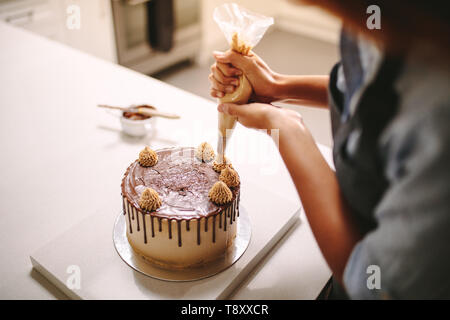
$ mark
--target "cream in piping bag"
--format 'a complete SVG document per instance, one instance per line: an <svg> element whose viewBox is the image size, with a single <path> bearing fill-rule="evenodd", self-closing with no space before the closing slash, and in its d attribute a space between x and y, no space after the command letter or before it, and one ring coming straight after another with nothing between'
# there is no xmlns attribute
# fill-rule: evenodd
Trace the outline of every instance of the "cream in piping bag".
<svg viewBox="0 0 450 320"><path fill-rule="evenodd" d="M244 55L250 55L251 50L260 40L266 31L274 22L273 18L254 13L234 3L226 3L214 9L213 17L229 43L232 50ZM236 123L236 117L219 112L218 115L218 142L217 146L218 160L223 160L225 153L226 147ZM239 78L239 85L234 92L225 94L222 98L218 99L218 103L225 103L244 104L248 102L253 91L252 87L245 74L245 70L242 70L243 74Z"/></svg>

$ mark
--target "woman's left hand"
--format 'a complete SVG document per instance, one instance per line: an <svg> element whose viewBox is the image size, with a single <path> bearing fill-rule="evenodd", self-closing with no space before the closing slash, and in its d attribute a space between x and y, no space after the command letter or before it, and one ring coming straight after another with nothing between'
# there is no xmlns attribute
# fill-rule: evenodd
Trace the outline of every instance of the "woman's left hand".
<svg viewBox="0 0 450 320"><path fill-rule="evenodd" d="M304 127L301 115L299 113L292 110L284 109L268 104L260 103L253 103L241 105L226 103L218 105L218 111L236 117L239 122L246 127L257 129L264 129L268 130L273 129L279 129L291 123L295 123Z"/></svg>

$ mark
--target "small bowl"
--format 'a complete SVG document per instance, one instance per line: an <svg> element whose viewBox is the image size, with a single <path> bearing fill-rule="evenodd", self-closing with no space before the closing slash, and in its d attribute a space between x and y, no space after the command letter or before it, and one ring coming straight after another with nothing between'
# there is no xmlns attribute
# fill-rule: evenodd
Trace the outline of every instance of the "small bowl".
<svg viewBox="0 0 450 320"><path fill-rule="evenodd" d="M150 117L142 119L137 118L133 116L130 112L122 112L120 119L121 124L123 132L131 136L138 137L146 136L150 129L152 129L155 125L156 117ZM138 106L141 107L145 107L155 109L154 107L148 106Z"/></svg>

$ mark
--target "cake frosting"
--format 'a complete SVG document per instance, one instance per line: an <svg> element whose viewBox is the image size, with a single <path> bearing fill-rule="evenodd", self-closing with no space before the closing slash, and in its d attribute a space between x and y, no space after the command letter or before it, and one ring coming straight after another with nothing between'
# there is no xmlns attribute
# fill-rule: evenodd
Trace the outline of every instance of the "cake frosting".
<svg viewBox="0 0 450 320"><path fill-rule="evenodd" d="M158 161L152 166L142 166L139 160L134 161L127 169L122 182L123 209L126 216L127 228L127 237L134 250L148 260L168 268L182 268L199 265L222 256L232 244L236 235L236 223L239 213L239 204L240 186L230 188L224 183L219 180L219 173L215 171L211 162L204 162L196 158L196 148L169 148L155 151ZM223 183L229 192L227 202L212 202L208 193L217 182Z"/></svg>
<svg viewBox="0 0 450 320"><path fill-rule="evenodd" d="M228 158L226 156L222 156L218 155L215 159L212 165L212 166L214 170L215 171L220 174L222 170L226 168L227 167L232 167L232 165Z"/></svg>
<svg viewBox="0 0 450 320"><path fill-rule="evenodd" d="M139 204L142 209L149 211L154 211L158 209L161 205L161 200L157 192L151 188L146 188L140 197Z"/></svg>
<svg viewBox="0 0 450 320"><path fill-rule="evenodd" d="M214 149L212 147L209 143L205 142L202 142L196 149L195 154L198 160L205 162L207 162L212 161L215 157Z"/></svg>
<svg viewBox="0 0 450 320"><path fill-rule="evenodd" d="M221 181L217 181L211 188L209 192L209 196L212 202L216 203L217 204L224 204L228 203L232 200L232 196L233 196L231 191L225 183Z"/></svg>
<svg viewBox="0 0 450 320"><path fill-rule="evenodd" d="M229 167L225 167L221 172L219 178L219 180L223 182L229 187L235 187L239 186L240 182L240 180L239 176L236 171L233 168Z"/></svg>
<svg viewBox="0 0 450 320"><path fill-rule="evenodd" d="M158 157L155 151L153 151L150 147L146 146L139 154L139 160L138 160L140 164L141 165L145 167L154 166L158 161Z"/></svg>

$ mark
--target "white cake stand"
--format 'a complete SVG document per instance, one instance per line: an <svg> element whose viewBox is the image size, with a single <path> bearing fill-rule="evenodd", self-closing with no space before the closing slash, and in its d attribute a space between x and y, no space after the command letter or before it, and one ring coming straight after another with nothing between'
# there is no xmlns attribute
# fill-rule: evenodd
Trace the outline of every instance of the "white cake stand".
<svg viewBox="0 0 450 320"><path fill-rule="evenodd" d="M198 267L188 268L180 270L175 270L165 269L159 266L153 264L134 251L128 241L126 234L126 224L124 215L120 213L115 222L113 233L113 239L116 250L119 255L126 264L135 270L147 276L161 280L172 281L193 281L210 277L228 268L236 262L245 252L250 242L251 234L251 224L246 210L241 205L239 208L239 219L236 220L237 224L237 228L236 237L233 244L223 257Z"/></svg>

